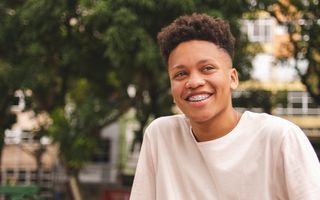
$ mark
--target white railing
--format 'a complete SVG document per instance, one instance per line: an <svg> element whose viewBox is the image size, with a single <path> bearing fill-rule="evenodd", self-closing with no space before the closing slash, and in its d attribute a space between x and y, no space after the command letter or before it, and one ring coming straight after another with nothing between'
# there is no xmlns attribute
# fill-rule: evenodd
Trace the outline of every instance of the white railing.
<svg viewBox="0 0 320 200"><path fill-rule="evenodd" d="M282 108L280 107L273 110L273 114L278 115L320 115L320 108Z"/></svg>
<svg viewBox="0 0 320 200"><path fill-rule="evenodd" d="M9 145L12 144L28 143L32 143L34 142L33 138L33 134L29 132L25 132L20 130L6 130L5 133L5 144Z"/></svg>

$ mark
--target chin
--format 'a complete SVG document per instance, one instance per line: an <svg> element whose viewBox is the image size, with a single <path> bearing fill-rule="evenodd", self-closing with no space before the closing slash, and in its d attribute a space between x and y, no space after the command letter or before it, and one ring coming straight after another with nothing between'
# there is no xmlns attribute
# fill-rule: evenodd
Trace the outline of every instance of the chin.
<svg viewBox="0 0 320 200"><path fill-rule="evenodd" d="M210 120L212 117L211 115L198 115L193 114L189 115L185 115L189 118L190 121L198 123L202 123Z"/></svg>

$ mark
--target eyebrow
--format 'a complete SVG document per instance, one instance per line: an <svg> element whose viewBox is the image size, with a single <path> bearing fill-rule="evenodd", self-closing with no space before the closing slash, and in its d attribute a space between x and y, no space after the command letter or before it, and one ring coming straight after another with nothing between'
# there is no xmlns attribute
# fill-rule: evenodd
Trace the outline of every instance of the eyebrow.
<svg viewBox="0 0 320 200"><path fill-rule="evenodd" d="M197 65L209 62L209 61L213 63L214 64L216 64L215 60L211 59L203 59L199 61L195 64ZM186 67L186 66L182 64L183 65L175 65L169 68L176 69L181 69Z"/></svg>
<svg viewBox="0 0 320 200"><path fill-rule="evenodd" d="M211 59L203 59L204 60L200 60L198 63L197 61L197 65L210 62L211 63L216 65L217 64L215 60Z"/></svg>
<svg viewBox="0 0 320 200"><path fill-rule="evenodd" d="M170 69L182 69L186 67L185 65L175 65L169 68Z"/></svg>

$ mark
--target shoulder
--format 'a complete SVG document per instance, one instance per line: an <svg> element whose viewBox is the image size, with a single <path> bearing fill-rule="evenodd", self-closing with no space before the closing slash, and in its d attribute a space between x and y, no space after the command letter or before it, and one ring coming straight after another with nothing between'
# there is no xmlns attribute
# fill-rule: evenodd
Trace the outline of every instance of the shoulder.
<svg viewBox="0 0 320 200"><path fill-rule="evenodd" d="M245 116L245 122L247 126L251 125L252 129L260 133L264 133L270 137L281 139L285 137L292 136L294 137L298 135L303 135L304 137L304 134L300 128L295 124L284 118L264 113L256 113L247 111Z"/></svg>
<svg viewBox="0 0 320 200"><path fill-rule="evenodd" d="M246 116L246 121L250 123L255 123L252 125L258 125L261 127L266 127L272 129L283 129L294 128L294 129L298 128L298 126L288 120L281 117L276 116L265 113L256 113L248 111L245 112Z"/></svg>
<svg viewBox="0 0 320 200"><path fill-rule="evenodd" d="M179 115L165 116L157 118L151 122L147 128L146 127L146 132L153 131L161 130L159 131L167 130L171 130L179 128L188 126L188 119L182 114Z"/></svg>
<svg viewBox="0 0 320 200"><path fill-rule="evenodd" d="M160 117L152 121L148 126L145 131L145 137L149 138L150 140L154 140L158 142L163 140L168 141L168 139L180 138L184 135L188 135L187 134L190 128L189 121L185 115L181 114L180 115L176 115Z"/></svg>

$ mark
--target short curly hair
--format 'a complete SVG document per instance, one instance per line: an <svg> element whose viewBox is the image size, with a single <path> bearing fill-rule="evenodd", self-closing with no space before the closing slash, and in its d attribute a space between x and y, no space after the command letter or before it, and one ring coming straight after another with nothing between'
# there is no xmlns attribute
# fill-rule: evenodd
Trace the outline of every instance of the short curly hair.
<svg viewBox="0 0 320 200"><path fill-rule="evenodd" d="M170 53L181 43L190 40L202 40L211 42L223 49L230 55L232 60L234 56L234 51L235 39L230 30L229 23L219 18L213 17L206 14L200 14L194 13L191 15L187 15L181 16L176 19L169 25L165 27L159 32L157 37L160 48L161 54L167 64Z"/></svg>

